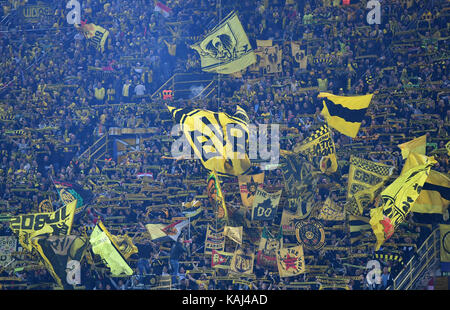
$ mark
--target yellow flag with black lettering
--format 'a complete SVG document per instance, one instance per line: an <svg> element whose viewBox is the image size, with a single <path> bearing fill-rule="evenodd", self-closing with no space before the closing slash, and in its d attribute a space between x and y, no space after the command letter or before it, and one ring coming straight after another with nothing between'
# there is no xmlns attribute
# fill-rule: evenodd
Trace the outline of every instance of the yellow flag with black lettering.
<svg viewBox="0 0 450 310"><path fill-rule="evenodd" d="M351 206L353 201L358 206L359 212L356 214L350 211L349 213L356 215L360 215L363 211L379 192L384 184L393 173L394 167L384 164L368 160L351 155L350 160L350 164L348 178L347 198L346 209L349 210L349 203Z"/></svg>
<svg viewBox="0 0 450 310"><path fill-rule="evenodd" d="M223 112L214 112L206 110L191 108L176 108L169 106L168 107L176 123L180 125L180 129L184 135L191 148L194 152L194 156L200 160L205 168L211 171L216 171L218 175L225 176L236 176L249 173L251 165L247 152L248 139L249 135L248 118L247 114L242 108L238 107L236 112L233 116ZM191 149L188 154L182 154L191 158ZM178 144L174 143L172 147L177 147Z"/></svg>
<svg viewBox="0 0 450 310"><path fill-rule="evenodd" d="M190 47L198 52L200 56L201 66L202 70L208 72L214 72L224 74L231 74L242 70L255 63L256 59L253 49L244 30L237 14L233 11L222 20L219 24L206 34L202 40L190 46Z"/></svg>
<svg viewBox="0 0 450 310"><path fill-rule="evenodd" d="M22 246L29 251L32 251L33 246L32 243L32 238L42 235L69 235L71 230L77 202L77 199L53 212L47 213L37 213L21 215L10 218L10 227L12 231L18 235L18 239Z"/></svg>
<svg viewBox="0 0 450 310"><path fill-rule="evenodd" d="M411 152L424 155L426 154L426 135L424 135L409 141L398 145L398 146L401 150L403 160L404 159L406 159L410 153Z"/></svg>
<svg viewBox="0 0 450 310"><path fill-rule="evenodd" d="M101 221L97 223L92 233L89 240L92 246L93 253L98 255L104 260L106 264L110 269L112 276L131 275L133 274L133 271L127 263L125 259L122 255L118 247L115 243L111 235Z"/></svg>
<svg viewBox="0 0 450 310"><path fill-rule="evenodd" d="M325 118L329 126L335 129L341 133L350 137L354 138L356 137L368 107L374 94L370 94L361 96L339 96L324 92L320 92L317 98L322 98L323 106L321 113Z"/></svg>
<svg viewBox="0 0 450 310"><path fill-rule="evenodd" d="M302 141L294 147L294 152L299 152L307 156L309 160L315 163L317 168L319 168L322 172L327 174L331 173L336 172L338 166L336 156L336 152L335 145L333 139L331 135L331 131L326 123L319 128L315 131L307 138Z"/></svg>
<svg viewBox="0 0 450 310"><path fill-rule="evenodd" d="M93 47L97 50L102 52L103 53L105 49L104 47L107 39L109 35L109 31L106 29L102 27L92 23L88 24L83 24L80 28L84 35L87 41L88 45Z"/></svg>
<svg viewBox="0 0 450 310"><path fill-rule="evenodd" d="M427 157L424 164L413 167L398 177L395 181L385 188L381 194L383 201L383 205L379 207L370 210L370 224L377 239L375 250L378 251L382 244L393 235L395 230L405 219L411 210L413 205L420 193L425 182L428 177L431 168L436 162L435 158Z"/></svg>
<svg viewBox="0 0 450 310"><path fill-rule="evenodd" d="M440 261L443 262L450 262L450 225L443 224L439 224L440 234Z"/></svg>
<svg viewBox="0 0 450 310"><path fill-rule="evenodd" d="M240 274L246 275L253 274L254 257L255 257L254 253L250 250L246 248L238 248L234 253L233 257L231 261L231 266L230 270L233 272Z"/></svg>

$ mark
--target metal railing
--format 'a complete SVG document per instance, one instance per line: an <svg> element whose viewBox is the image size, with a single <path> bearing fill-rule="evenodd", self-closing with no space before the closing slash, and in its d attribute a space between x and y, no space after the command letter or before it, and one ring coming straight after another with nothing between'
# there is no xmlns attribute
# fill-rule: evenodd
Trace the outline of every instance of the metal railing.
<svg viewBox="0 0 450 310"><path fill-rule="evenodd" d="M403 269L393 281L393 284L386 289L389 290L408 290L413 288L415 283L422 278L426 271L431 267L439 260L440 246L440 233L437 227L423 243L412 258L409 261Z"/></svg>
<svg viewBox="0 0 450 310"><path fill-rule="evenodd" d="M94 160L99 158L104 155L107 154L108 148L108 144L109 140L108 137L108 133L106 133L103 135L97 140L87 149L79 156L80 161L81 160L86 160L90 163L94 158Z"/></svg>

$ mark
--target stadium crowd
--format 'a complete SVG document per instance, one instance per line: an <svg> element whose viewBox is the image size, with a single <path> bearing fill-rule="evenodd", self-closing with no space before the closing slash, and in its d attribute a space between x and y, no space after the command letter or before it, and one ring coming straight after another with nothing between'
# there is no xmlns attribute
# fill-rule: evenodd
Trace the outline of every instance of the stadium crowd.
<svg viewBox="0 0 450 310"><path fill-rule="evenodd" d="M6 18L30 1L3 1L2 26L7 26L8 31L0 31L0 112L1 118L0 209L2 217L39 212L39 202L50 197L55 211L61 204L53 180L77 183L92 191L95 197L80 219L73 224L73 230L81 234L101 220L112 233L131 235L139 251L127 260L135 272L131 277L111 278L106 267L84 259L82 263L81 287L89 290L116 289L149 289L153 275L159 279L168 278L172 289L289 289L295 287L295 282L314 282L319 277L347 277L349 289L386 289L438 223L448 223L448 214L434 216L412 213L391 240L399 245L388 250L403 257L403 263L387 260L381 262L383 271L381 285L369 285L366 280L368 262L374 254L373 248L363 249L305 252L306 265L328 267L294 277L280 278L277 272L254 264L254 275L240 282L223 279L228 271L220 270L212 277L210 256L202 254L207 225L214 217L206 193L206 170L198 160L175 160L170 158L172 117L165 107L160 88L174 73L201 73L199 54L188 47L225 15L217 12L236 10L252 45L258 40L269 40L283 47L281 72L267 74L263 69L247 70L239 75L222 76L213 96L171 100L174 106L192 106L233 113L237 103L245 109L252 123L281 124L281 149L290 150L324 122L320 113L322 106L317 97L319 91L350 95L375 93L357 137L353 139L333 131L339 167L337 173L322 176L316 199L323 202L329 197L341 206L345 201L350 154L395 166L397 174L401 171L403 160L398 145L420 135L427 134L427 155L433 154L439 163L432 168L448 174L449 158L445 150L450 122L449 101L448 17L450 7L447 1L381 1L382 22L378 25L367 25L365 2L343 6L342 1L280 0L253 1L211 0L165 1L171 11L168 17L156 11L152 0L82 0L82 20L102 26L110 31L103 53L86 45L84 36L66 22L64 1L57 4L53 15L29 24ZM183 230L182 239L190 242L155 242L149 239L145 225L151 223L171 223L172 219L183 216L182 205L196 198L204 205L203 218ZM36 256L22 255L20 260L29 263L2 268L0 276L20 278L20 282L3 281L3 289L47 289L54 284L52 277ZM99 159L90 161L85 153L97 140L109 136L116 128L151 129L136 149L129 148L121 155L109 153ZM223 178L223 190L235 224L251 225L238 216L241 202L237 178ZM344 221L326 222L326 246L350 248L349 232L345 228L327 229L346 225ZM290 41L300 41L308 56L307 68L301 69L290 52ZM283 176L280 169L265 170L265 187L283 188ZM0 235L14 235L5 219L0 224ZM295 237L286 235L284 245L295 244ZM319 284L298 286L307 289L319 289ZM284 199L274 222L279 223ZM234 251L234 245L228 245L226 250Z"/></svg>

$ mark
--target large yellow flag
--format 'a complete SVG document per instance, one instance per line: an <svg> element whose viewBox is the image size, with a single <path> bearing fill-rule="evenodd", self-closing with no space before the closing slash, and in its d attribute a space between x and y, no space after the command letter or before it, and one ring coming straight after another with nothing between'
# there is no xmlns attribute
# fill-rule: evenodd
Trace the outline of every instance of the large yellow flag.
<svg viewBox="0 0 450 310"><path fill-rule="evenodd" d="M440 261L443 262L450 262L450 225L440 224L439 223L440 235Z"/></svg>
<svg viewBox="0 0 450 310"><path fill-rule="evenodd" d="M88 24L82 24L80 28L84 35L86 39L89 46L93 46L95 49L101 51L103 54L104 50L105 43L109 35L109 31L106 29L102 27L92 23Z"/></svg>
<svg viewBox="0 0 450 310"><path fill-rule="evenodd" d="M77 202L77 199L68 204L51 213L41 213L27 214L14 217L10 219L10 227L14 233L18 234L18 239L22 246L29 251L32 251L33 246L32 243L32 238L45 234L58 236L63 235L69 235L71 230Z"/></svg>
<svg viewBox="0 0 450 310"><path fill-rule="evenodd" d="M407 158L410 152L413 152L419 154L425 155L426 153L426 135L424 135L409 141L398 145L398 146L401 150L403 160Z"/></svg>
<svg viewBox="0 0 450 310"><path fill-rule="evenodd" d="M370 223L377 239L375 250L377 251L384 242L392 236L396 228L403 222L410 211L413 205L420 193L425 182L428 177L431 168L437 161L428 156L424 164L413 167L401 175L382 192L381 195L384 204L377 208L370 209Z"/></svg>
<svg viewBox="0 0 450 310"><path fill-rule="evenodd" d="M303 250L303 246L299 245L295 247L286 248L282 248L277 251L277 262L278 270L280 277L286 277L295 276L303 273L306 271L304 254Z"/></svg>
<svg viewBox="0 0 450 310"><path fill-rule="evenodd" d="M419 196L413 205L411 211L421 213L432 213L443 214L448 209L450 202L450 178L448 174L442 173L434 170L430 170L429 176L424 184ZM425 164L428 157L424 155L411 151L409 154L401 172L403 174L413 167L419 165Z"/></svg>
<svg viewBox="0 0 450 310"><path fill-rule="evenodd" d="M254 52L237 14L233 11L222 20L219 24L206 34L204 39L190 46L190 47L198 52L200 56L202 70L208 72L213 72L225 74L235 73L244 69L256 62L256 58Z"/></svg>
<svg viewBox="0 0 450 310"><path fill-rule="evenodd" d="M235 176L248 173L251 167L250 160L246 151L247 149L249 133L248 121L248 117L245 111L238 106L236 113L232 116L223 112L214 112L206 110L190 108L176 108L169 106L168 107L176 123L180 125L180 129L193 151L196 158L200 159L204 167L211 171L215 170L219 175L226 176ZM183 155L191 156L190 149L189 153Z"/></svg>
<svg viewBox="0 0 450 310"><path fill-rule="evenodd" d="M361 96L339 96L324 92L320 92L317 98L323 98L323 107L321 114L325 117L328 124L343 134L353 138L356 137L368 107L374 94L370 94Z"/></svg>
<svg viewBox="0 0 450 310"><path fill-rule="evenodd" d="M131 275L133 274L133 271L127 263L125 259L120 252L119 247L115 243L111 235L101 221L95 226L95 227L90 237L90 242L92 246L93 253L98 255L104 260L111 271L112 276Z"/></svg>

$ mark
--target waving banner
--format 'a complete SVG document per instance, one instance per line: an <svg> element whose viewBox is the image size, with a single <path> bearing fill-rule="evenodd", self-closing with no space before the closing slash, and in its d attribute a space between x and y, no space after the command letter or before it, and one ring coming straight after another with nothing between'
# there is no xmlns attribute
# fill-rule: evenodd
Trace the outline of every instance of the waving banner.
<svg viewBox="0 0 450 310"><path fill-rule="evenodd" d="M211 257L211 267L221 269L230 269L231 267L231 262L234 255L234 253L230 253L221 251L212 250Z"/></svg>
<svg viewBox="0 0 450 310"><path fill-rule="evenodd" d="M245 207L250 208L253 206L253 202L257 189L263 187L264 179L264 172L258 174L252 175L239 175L238 178L239 186L242 202Z"/></svg>
<svg viewBox="0 0 450 310"><path fill-rule="evenodd" d="M325 244L325 233L323 225L319 221L311 219L307 221L300 221L296 223L296 234L297 242L305 247L310 250L316 251L321 249Z"/></svg>
<svg viewBox="0 0 450 310"><path fill-rule="evenodd" d="M277 235L273 236L265 226L262 232L258 250L257 255L257 264L260 266L270 270L277 270L276 254L279 249L283 248L283 235L281 226Z"/></svg>
<svg viewBox="0 0 450 310"><path fill-rule="evenodd" d="M199 159L204 167L210 171L216 171L219 175L230 177L249 173L251 166L250 160L246 151L247 149L249 133L248 121L248 117L245 111L238 106L236 112L233 116L223 112L214 112L207 110L188 108L176 108L168 106L175 122L180 125L180 129L194 154L194 159ZM191 151L187 154L181 152L181 156L186 156L191 157ZM172 153L176 151L176 142L172 147Z"/></svg>
<svg viewBox="0 0 450 310"><path fill-rule="evenodd" d="M212 254L213 249L214 250L219 251L223 251L225 246L225 239L224 228L219 229L215 229L215 228L209 225L208 224L205 241L204 252L206 254Z"/></svg>
<svg viewBox="0 0 450 310"><path fill-rule="evenodd" d="M32 238L45 234L50 235L66 235L70 234L76 205L77 201L75 200L68 204L51 213L36 213L17 216L10 219L10 227L12 231L18 235L18 239L21 245L26 249L31 252L33 247L31 242Z"/></svg>
<svg viewBox="0 0 450 310"><path fill-rule="evenodd" d="M101 221L95 227L91 235L89 240L91 244L93 253L99 255L103 259L105 263L110 269L112 276L117 277L125 274L129 276L133 274L133 271L127 263L126 260L121 253L119 247L115 243L111 235Z"/></svg>
<svg viewBox="0 0 450 310"><path fill-rule="evenodd" d="M309 162L305 155L298 153L287 153L283 155L283 162L281 169L283 174L285 191L288 201L288 207L286 211L286 215L295 215L296 219L303 219L308 217L312 210L315 201L314 196L317 190L317 172L312 163Z"/></svg>
<svg viewBox="0 0 450 310"><path fill-rule="evenodd" d="M202 71L213 72L224 74L231 74L242 70L256 62L256 58L247 36L237 15L236 12L230 12L217 26L207 33L203 40L194 44L190 47L198 52L200 56L201 66Z"/></svg>
<svg viewBox="0 0 450 310"><path fill-rule="evenodd" d="M234 272L242 275L246 275L253 274L254 257L254 253L245 248L238 248L234 253L233 257L231 261L231 266L230 270Z"/></svg>
<svg viewBox="0 0 450 310"><path fill-rule="evenodd" d="M81 215L81 213L85 208L92 200L94 196L90 190L84 189L81 185L64 181L53 181L54 184L61 200L64 204L68 204L76 199L77 203L75 211L75 215L76 219Z"/></svg>
<svg viewBox="0 0 450 310"><path fill-rule="evenodd" d="M299 246L287 248L282 248L277 251L277 262L278 270L280 277L286 277L295 276L303 273L306 271L305 264L305 260L303 250L303 248L300 244Z"/></svg>
<svg viewBox="0 0 450 310"><path fill-rule="evenodd" d="M318 129L314 132L310 136L294 147L294 152L299 152L307 156L309 160L315 163L316 167L324 173L331 173L336 172L338 166L336 156L336 151L335 147L334 142L331 135L331 131L328 126L329 125L324 124Z"/></svg>
<svg viewBox="0 0 450 310"><path fill-rule="evenodd" d="M356 214L353 212L348 212L355 215L360 215L380 192L384 184L392 174L395 167L375 162L351 155L350 160L350 165L348 179L347 202L354 201L358 207L358 211ZM347 203L346 209L349 210Z"/></svg>
<svg viewBox="0 0 450 310"><path fill-rule="evenodd" d="M253 201L252 216L252 220L257 220L269 221L273 219L276 214L280 199L281 198L282 190L280 190L274 193L269 193L262 189L258 188L256 192L255 197Z"/></svg>
<svg viewBox="0 0 450 310"><path fill-rule="evenodd" d="M368 107L374 94L370 94L361 96L339 96L328 93L322 92L318 94L318 98L322 98L323 106L321 113L325 118L329 126L332 127L341 133L350 137L354 138L356 137Z"/></svg>
<svg viewBox="0 0 450 310"><path fill-rule="evenodd" d="M214 209L214 213L216 214L216 218L219 220L228 221L228 212L227 207L225 203L224 197L221 189L220 182L215 172L216 171L212 171L208 177L207 182L207 191L210 203Z"/></svg>
<svg viewBox="0 0 450 310"><path fill-rule="evenodd" d="M71 285L81 284L80 264L88 244L87 239L73 235L66 236L37 237L32 239L33 245L42 258L46 267L59 286L65 288L71 288Z"/></svg>
<svg viewBox="0 0 450 310"><path fill-rule="evenodd" d="M401 175L382 192L381 195L384 205L370 210L370 223L377 239L375 250L377 251L385 241L391 237L398 226L403 223L420 193L425 182L428 177L430 169L437 161L433 158L417 154L419 156L423 156L425 164L420 165L413 167Z"/></svg>

